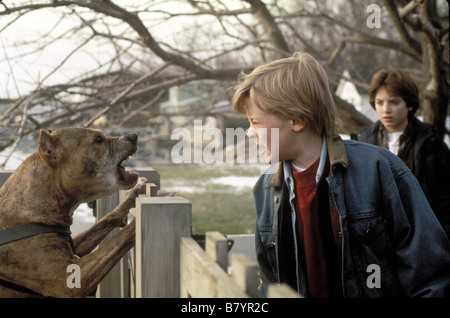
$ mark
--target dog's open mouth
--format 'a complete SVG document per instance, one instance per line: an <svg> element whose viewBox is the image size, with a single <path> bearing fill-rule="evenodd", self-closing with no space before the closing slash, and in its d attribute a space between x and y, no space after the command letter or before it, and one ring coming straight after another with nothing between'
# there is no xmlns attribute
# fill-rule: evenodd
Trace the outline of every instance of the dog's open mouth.
<svg viewBox="0 0 450 318"><path fill-rule="evenodd" d="M120 185L126 188L132 187L136 183L138 178L138 174L127 170L124 166L122 166L123 162L128 160L130 156L133 157L136 155L136 150L133 151L125 155L118 164L117 166L117 170L119 178L119 181Z"/></svg>

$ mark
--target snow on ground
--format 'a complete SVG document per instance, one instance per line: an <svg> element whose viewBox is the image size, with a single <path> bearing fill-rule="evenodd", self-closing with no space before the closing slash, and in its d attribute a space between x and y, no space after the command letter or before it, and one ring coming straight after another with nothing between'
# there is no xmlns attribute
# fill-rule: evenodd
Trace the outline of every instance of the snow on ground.
<svg viewBox="0 0 450 318"><path fill-rule="evenodd" d="M222 185L233 187L232 191L241 191L245 188L249 188L251 190L257 181L258 177L251 177L239 176L229 176L221 177L209 180L209 182L201 185L186 185L189 181L181 180L172 185L165 188L165 190L178 193L178 194L187 193L199 193L209 191L211 191L211 187Z"/></svg>
<svg viewBox="0 0 450 318"><path fill-rule="evenodd" d="M227 177L222 177L211 180L210 182L214 184L232 186L240 190L247 187L252 189L256 182L259 177L255 177L233 176L225 176Z"/></svg>
<svg viewBox="0 0 450 318"><path fill-rule="evenodd" d="M93 214L93 212L91 208L89 208L87 204L81 204L74 213L73 218L73 223L71 227L72 236L73 235L75 235L79 233L84 231L94 224L96 220Z"/></svg>

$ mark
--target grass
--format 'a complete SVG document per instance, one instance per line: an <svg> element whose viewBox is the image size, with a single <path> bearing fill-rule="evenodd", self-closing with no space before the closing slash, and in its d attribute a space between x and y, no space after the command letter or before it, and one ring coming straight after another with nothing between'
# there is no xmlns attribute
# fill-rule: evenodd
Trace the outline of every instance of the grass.
<svg viewBox="0 0 450 318"><path fill-rule="evenodd" d="M218 231L224 234L241 234L254 233L255 219L255 213L252 192L253 185L261 173L263 167L256 165L170 165L152 166L160 174L162 190L177 192L177 196L186 197L192 204L192 232L196 234L202 234L208 231Z"/></svg>

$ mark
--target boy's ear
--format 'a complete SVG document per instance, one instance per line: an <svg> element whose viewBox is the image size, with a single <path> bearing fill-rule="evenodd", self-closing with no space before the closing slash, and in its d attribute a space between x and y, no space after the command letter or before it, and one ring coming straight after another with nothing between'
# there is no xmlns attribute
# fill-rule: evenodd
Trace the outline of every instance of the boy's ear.
<svg viewBox="0 0 450 318"><path fill-rule="evenodd" d="M51 135L51 129L47 132L44 130L40 130L38 146L38 150L39 154L43 161L47 163L50 167L55 168L60 160L62 153L60 143L58 137Z"/></svg>
<svg viewBox="0 0 450 318"><path fill-rule="evenodd" d="M306 126L305 122L297 119L293 119L295 120L291 120L291 125L292 129L296 132L298 132L302 131L305 127Z"/></svg>

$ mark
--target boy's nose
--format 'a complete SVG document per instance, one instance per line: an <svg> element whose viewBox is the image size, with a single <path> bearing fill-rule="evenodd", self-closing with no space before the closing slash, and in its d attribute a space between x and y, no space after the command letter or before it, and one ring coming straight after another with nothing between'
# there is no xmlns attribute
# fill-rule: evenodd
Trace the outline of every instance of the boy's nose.
<svg viewBox="0 0 450 318"><path fill-rule="evenodd" d="M253 139L257 137L257 133L255 129L252 127L250 127L247 132L247 137L251 139Z"/></svg>

